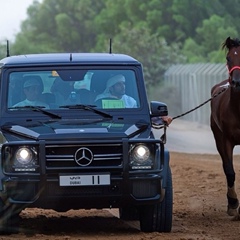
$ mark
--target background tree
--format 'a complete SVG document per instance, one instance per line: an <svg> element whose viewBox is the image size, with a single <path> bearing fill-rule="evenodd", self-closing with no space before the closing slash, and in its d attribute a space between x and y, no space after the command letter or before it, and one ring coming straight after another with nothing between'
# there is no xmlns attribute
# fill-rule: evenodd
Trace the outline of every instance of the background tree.
<svg viewBox="0 0 240 240"><path fill-rule="evenodd" d="M112 38L114 52L119 52L131 55L143 63L146 80L148 86L160 83L165 71L170 65L178 63L215 62L225 62L224 54L221 50L221 44L228 36L237 37L240 27L238 23L240 19L240 1L232 0L230 4L224 0L180 0L96 0L43 0L40 4L37 0L28 8L28 18L21 24L21 29L11 47L11 54L39 53L44 52L107 52L109 47L109 39ZM6 43L2 41L0 45L0 56L6 56Z"/></svg>
<svg viewBox="0 0 240 240"><path fill-rule="evenodd" d="M77 52L82 52L91 50L96 44L96 39L94 26L92 20L103 7L103 1L85 0L46 0L41 4L35 1L34 4L29 7L28 12L28 19L24 21L21 27L21 32L17 35L13 50L16 54L30 52L34 53L41 52L64 52L68 51Z"/></svg>
<svg viewBox="0 0 240 240"><path fill-rule="evenodd" d="M171 45L167 45L165 39L160 37L156 34L150 34L148 28L144 27L134 28L130 28L128 23L121 25L121 35L118 35L113 41L113 51L121 53L129 54L137 59L142 63L143 63L145 78L148 79L147 86L153 86L157 84L161 81L165 71L173 64L181 63L185 61L184 55L178 55L179 49L177 43Z"/></svg>

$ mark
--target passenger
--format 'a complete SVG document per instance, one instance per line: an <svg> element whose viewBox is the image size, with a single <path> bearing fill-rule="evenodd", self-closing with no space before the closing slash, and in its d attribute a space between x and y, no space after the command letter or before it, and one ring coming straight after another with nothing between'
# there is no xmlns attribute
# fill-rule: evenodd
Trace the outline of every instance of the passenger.
<svg viewBox="0 0 240 240"><path fill-rule="evenodd" d="M45 103L40 100L41 92L41 87L39 82L38 79L34 78L33 78L26 80L23 87L24 93L26 97L26 99L14 105L13 107L30 106L37 106L42 107L49 108L48 104Z"/></svg>
<svg viewBox="0 0 240 240"><path fill-rule="evenodd" d="M135 108L137 107L137 103L135 99L125 94L125 78L123 75L119 74L112 77L107 81L107 85L106 88L102 94L100 94L97 96L95 101L106 98L114 98L116 99L123 100L124 103L126 108ZM155 123L159 118L160 122L161 120L168 126L172 121L172 117L170 116L163 116L158 118L158 117L154 119Z"/></svg>
<svg viewBox="0 0 240 240"><path fill-rule="evenodd" d="M118 99L123 101L126 108L135 108L137 107L137 103L135 99L125 94L125 78L123 75L119 74L110 78L107 82L106 88L102 94L100 94L97 96L95 101L100 100L98 99L111 98Z"/></svg>

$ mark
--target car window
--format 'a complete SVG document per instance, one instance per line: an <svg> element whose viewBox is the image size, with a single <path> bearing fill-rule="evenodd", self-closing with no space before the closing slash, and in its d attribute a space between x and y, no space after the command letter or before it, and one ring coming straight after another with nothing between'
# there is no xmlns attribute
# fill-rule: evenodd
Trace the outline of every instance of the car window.
<svg viewBox="0 0 240 240"><path fill-rule="evenodd" d="M129 70L87 69L63 69L55 69L44 71L31 71L13 72L9 74L7 97L8 108L12 110L31 105L54 109L60 109L67 110L62 108L60 106L80 104L95 105L97 108L108 109L137 108L139 107L139 97L137 84L134 70Z"/></svg>

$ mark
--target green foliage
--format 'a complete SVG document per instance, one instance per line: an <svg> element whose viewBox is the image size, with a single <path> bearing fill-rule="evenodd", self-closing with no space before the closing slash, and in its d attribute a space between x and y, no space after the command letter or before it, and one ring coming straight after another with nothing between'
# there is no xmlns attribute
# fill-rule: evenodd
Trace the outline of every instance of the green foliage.
<svg viewBox="0 0 240 240"><path fill-rule="evenodd" d="M216 47L220 49L221 47L222 42L226 39L226 36L237 36L237 31L226 19L216 15L212 15L209 19L205 19L203 22L202 27L197 28L196 31L201 37L202 43L204 47L202 48L201 55L207 59L211 62L211 60L210 55L214 56L214 54L210 52L214 52L216 51Z"/></svg>
<svg viewBox="0 0 240 240"><path fill-rule="evenodd" d="M11 54L19 54L49 52L109 52L109 39L113 38L113 52L125 53L131 55L143 63L147 86L155 85L160 82L166 69L173 64L179 63L216 62L225 62L225 52L221 50L221 44L229 36L235 39L240 31L240 1L232 0L230 5L226 0L216 0L212 1L206 0L133 0L44 0L40 3L36 0L28 9L28 18L21 24L21 29L11 47ZM0 45L0 56L6 56L6 44L1 40Z"/></svg>
<svg viewBox="0 0 240 240"><path fill-rule="evenodd" d="M23 50L29 53L42 52L65 52L69 51L74 52L79 52L90 51L96 44L95 27L92 20L103 7L103 1L85 0L46 0L41 4L36 2L28 8L28 18L23 23L21 27L22 31L17 35L14 48L15 54L21 54Z"/></svg>
<svg viewBox="0 0 240 240"><path fill-rule="evenodd" d="M204 62L204 57L200 57L204 47L204 45L200 45L195 42L192 38L187 38L185 42L182 51L184 55L185 53L188 58L187 57L187 62L195 63L200 62Z"/></svg>
<svg viewBox="0 0 240 240"><path fill-rule="evenodd" d="M135 28L131 28L127 22L120 27L121 34L116 37L113 42L113 51L116 52L128 54L134 57L143 63L144 69L145 78L147 79L147 86L160 82L164 73L172 64L177 63L183 62L185 60L183 56L178 54L179 50L179 46L175 43L169 46L166 42L164 38L157 37L157 34L150 34L148 28L144 27Z"/></svg>

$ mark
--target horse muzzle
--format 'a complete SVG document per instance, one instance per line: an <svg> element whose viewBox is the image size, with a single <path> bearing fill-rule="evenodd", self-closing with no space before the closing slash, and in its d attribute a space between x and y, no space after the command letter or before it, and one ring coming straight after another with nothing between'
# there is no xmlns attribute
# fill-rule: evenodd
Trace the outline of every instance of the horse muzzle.
<svg viewBox="0 0 240 240"><path fill-rule="evenodd" d="M240 82L232 82L232 84L230 84L230 85L234 91L240 91Z"/></svg>
<svg viewBox="0 0 240 240"><path fill-rule="evenodd" d="M230 85L233 90L238 92L239 90L240 92L240 81L231 81Z"/></svg>
<svg viewBox="0 0 240 240"><path fill-rule="evenodd" d="M240 91L240 66L236 66L232 67L229 71L229 83L231 87L232 87L234 91Z"/></svg>

